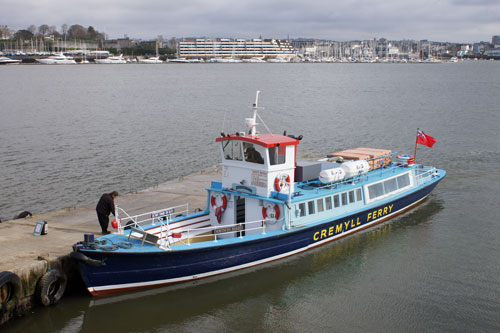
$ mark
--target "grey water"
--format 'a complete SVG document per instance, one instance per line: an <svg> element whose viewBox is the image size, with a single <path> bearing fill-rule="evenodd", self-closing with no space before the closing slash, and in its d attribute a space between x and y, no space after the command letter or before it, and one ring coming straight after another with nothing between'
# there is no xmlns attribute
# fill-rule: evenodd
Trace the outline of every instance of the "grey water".
<svg viewBox="0 0 500 333"><path fill-rule="evenodd" d="M95 299L83 292L68 295L55 307L33 309L33 314L7 323L1 330L16 332L89 332L242 331L337 331L414 331L500 331L500 221L498 217L500 178L500 61L471 61L452 64L247 64L27 66L5 66L0 68L0 219L7 220L23 209L37 214L71 206L94 205L101 193L113 190L130 193L219 164L220 155L214 139L222 132L244 131L244 118L250 116L256 90L260 90L260 114L269 130L303 135L298 154L300 158L314 158L330 152L361 146L391 149L401 153L413 153L417 126L438 140L432 149L420 145L416 162L447 170L448 174L423 204L385 224L300 255L254 269L193 283Z"/></svg>

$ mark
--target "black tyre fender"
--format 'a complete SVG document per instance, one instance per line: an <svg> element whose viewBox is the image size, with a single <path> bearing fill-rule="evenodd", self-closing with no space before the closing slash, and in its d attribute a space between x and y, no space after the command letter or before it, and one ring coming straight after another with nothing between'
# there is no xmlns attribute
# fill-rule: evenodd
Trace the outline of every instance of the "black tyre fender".
<svg viewBox="0 0 500 333"><path fill-rule="evenodd" d="M11 272L5 271L0 273L0 313L2 313L6 308L8 304L17 302L21 295L22 290L20 278L15 274Z"/></svg>
<svg viewBox="0 0 500 333"><path fill-rule="evenodd" d="M46 272L39 280L36 287L36 296L40 303L45 306L49 306L57 303L62 297L65 291L67 283L67 278L66 274L58 270L54 269Z"/></svg>

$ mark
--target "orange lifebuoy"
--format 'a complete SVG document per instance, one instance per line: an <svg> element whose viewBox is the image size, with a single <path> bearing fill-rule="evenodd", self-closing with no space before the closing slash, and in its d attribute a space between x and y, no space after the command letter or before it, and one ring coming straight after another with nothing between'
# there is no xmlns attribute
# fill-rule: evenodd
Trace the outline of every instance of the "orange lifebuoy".
<svg viewBox="0 0 500 333"><path fill-rule="evenodd" d="M290 184L290 176L286 174L281 174L275 178L275 187L276 191L281 192L282 189L286 186Z"/></svg>
<svg viewBox="0 0 500 333"><path fill-rule="evenodd" d="M262 215L264 219L267 219L268 217L267 211L269 208L273 208L274 210L274 217L272 216L269 217L276 220L278 220L280 216L280 213L279 206L275 204L276 205L269 204L265 204L262 209Z"/></svg>
<svg viewBox="0 0 500 333"><path fill-rule="evenodd" d="M220 224L221 222L222 213L226 210L227 206L227 199L225 195L219 192L220 196L218 196L214 194L211 196L211 204L214 210L218 223ZM217 198L221 198L222 202L222 203L219 207L217 204Z"/></svg>

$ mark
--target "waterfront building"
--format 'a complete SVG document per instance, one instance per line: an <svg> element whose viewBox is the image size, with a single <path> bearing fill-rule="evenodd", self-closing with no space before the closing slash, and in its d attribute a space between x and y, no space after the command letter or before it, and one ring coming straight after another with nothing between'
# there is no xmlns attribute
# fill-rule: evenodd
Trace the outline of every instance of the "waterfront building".
<svg viewBox="0 0 500 333"><path fill-rule="evenodd" d="M212 39L198 38L191 40L186 40L178 42L178 58L194 59L227 58L253 58L257 57L266 58L294 58L297 54L288 41L272 39L250 39L252 40L222 38Z"/></svg>
<svg viewBox="0 0 500 333"><path fill-rule="evenodd" d="M494 47L500 46L500 35L495 35L497 36L492 36L492 43Z"/></svg>

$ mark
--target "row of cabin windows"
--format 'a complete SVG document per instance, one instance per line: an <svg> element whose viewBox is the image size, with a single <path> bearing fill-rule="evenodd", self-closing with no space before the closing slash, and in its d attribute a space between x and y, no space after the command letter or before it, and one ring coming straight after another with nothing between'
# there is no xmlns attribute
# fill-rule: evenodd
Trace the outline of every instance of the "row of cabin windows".
<svg viewBox="0 0 500 333"><path fill-rule="evenodd" d="M243 142L235 140L222 141L222 143L224 158L227 160L234 160L241 161L245 160L247 162L259 164L264 164L264 156L266 156L266 149L262 146L247 142ZM269 153L269 161L270 165L284 164L286 161L286 146L280 146L278 147L271 147L268 149Z"/></svg>
<svg viewBox="0 0 500 333"><path fill-rule="evenodd" d="M317 208L317 212L320 213L326 210L331 210L338 207L347 205L362 200L362 192L361 188L357 189L327 197L308 201L307 204L307 215L315 214L316 212L315 208ZM306 216L306 202L297 204L300 211L300 217Z"/></svg>
<svg viewBox="0 0 500 333"><path fill-rule="evenodd" d="M400 176L389 179L385 181L381 182L368 186L369 199L371 200L389 193L394 192L398 190L406 187L410 185L410 181L409 172Z"/></svg>

